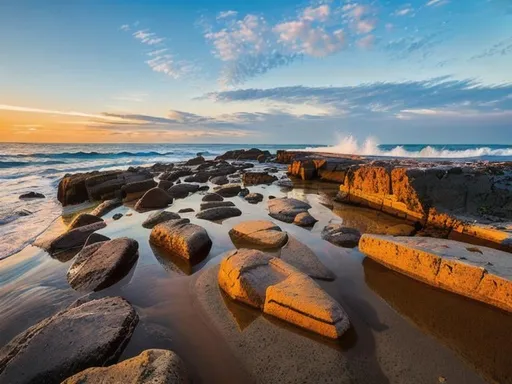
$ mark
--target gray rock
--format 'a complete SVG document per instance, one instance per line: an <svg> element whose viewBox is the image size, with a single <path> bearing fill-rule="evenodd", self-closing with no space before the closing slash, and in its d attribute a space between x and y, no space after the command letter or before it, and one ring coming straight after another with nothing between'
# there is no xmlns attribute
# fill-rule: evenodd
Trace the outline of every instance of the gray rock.
<svg viewBox="0 0 512 384"><path fill-rule="evenodd" d="M199 155L195 158L191 159L186 162L186 165L198 165L204 163L205 161L204 157L200 155Z"/></svg>
<svg viewBox="0 0 512 384"><path fill-rule="evenodd" d="M224 199L223 197L216 193L207 193L202 199L203 202L214 202L223 201Z"/></svg>
<svg viewBox="0 0 512 384"><path fill-rule="evenodd" d="M177 213L166 211L159 211L161 212L156 212L151 214L146 218L142 224L143 227L146 228L151 229L158 224L170 220L180 219L180 217Z"/></svg>
<svg viewBox="0 0 512 384"><path fill-rule="evenodd" d="M70 230L61 235L55 239L50 243L49 250L52 253L75 248L82 247L85 243L89 236L94 232L107 226L104 221L91 224Z"/></svg>
<svg viewBox="0 0 512 384"><path fill-rule="evenodd" d="M216 185L224 185L229 183L229 181L227 177L225 176L215 176L210 179L210 182Z"/></svg>
<svg viewBox="0 0 512 384"><path fill-rule="evenodd" d="M293 266L302 272L313 278L325 280L334 280L335 276L329 269L324 266L314 252L304 244L300 242L292 236L288 236L288 243L281 249L280 258L289 264Z"/></svg>
<svg viewBox="0 0 512 384"><path fill-rule="evenodd" d="M0 350L0 383L58 383L70 376L90 367L107 365L116 361L120 356L131 337L138 322L138 317L133 307L125 300L119 297L108 297L100 299L89 301L80 305L71 307L45 319L21 333Z"/></svg>
<svg viewBox="0 0 512 384"><path fill-rule="evenodd" d="M89 214L85 213L81 213L75 217L69 225L68 228L70 230L84 226L98 222L103 222L103 219L100 218L94 215Z"/></svg>
<svg viewBox="0 0 512 384"><path fill-rule="evenodd" d="M97 206L90 214L96 216L100 217L104 215L114 209L122 205L122 200L120 199L110 199L112 200L107 200Z"/></svg>
<svg viewBox="0 0 512 384"><path fill-rule="evenodd" d="M207 185L201 185L203 186L199 186L198 191L200 191L204 192L209 190L211 188Z"/></svg>
<svg viewBox="0 0 512 384"><path fill-rule="evenodd" d="M178 355L172 351L159 349L149 349L137 356L108 367L100 367L90 368L75 375L66 380L61 384L85 384L108 383L157 384L185 384L190 382L184 363Z"/></svg>
<svg viewBox="0 0 512 384"><path fill-rule="evenodd" d="M234 207L235 205L233 202L229 201L214 201L210 202L200 203L200 210L204 210L212 208L225 207Z"/></svg>
<svg viewBox="0 0 512 384"><path fill-rule="evenodd" d="M167 180L160 180L158 183L158 188L160 188L164 190L167 190L173 186L175 184L171 181Z"/></svg>
<svg viewBox="0 0 512 384"><path fill-rule="evenodd" d="M114 214L112 218L114 219L112 220L118 220L123 217L123 214L119 213L115 213L117 214Z"/></svg>
<svg viewBox="0 0 512 384"><path fill-rule="evenodd" d="M69 283L75 290L84 291L99 291L112 285L118 281L127 274L138 258L138 244L136 240L125 238L120 238L109 241L100 242L90 245L82 249L69 269L67 273L67 279Z"/></svg>
<svg viewBox="0 0 512 384"><path fill-rule="evenodd" d="M140 211L147 209L153 209L164 208L173 202L173 198L165 191L159 188L153 188L145 193L143 197L139 200L135 206L135 210Z"/></svg>
<svg viewBox="0 0 512 384"><path fill-rule="evenodd" d="M124 185L121 189L121 193L122 197L125 201L129 201L134 200L139 198L147 191L157 186L157 183L152 179L143 180L134 182Z"/></svg>
<svg viewBox="0 0 512 384"><path fill-rule="evenodd" d="M26 193L19 196L19 199L26 199L41 198L45 198L45 195L40 193L31 191L31 192Z"/></svg>
<svg viewBox="0 0 512 384"><path fill-rule="evenodd" d="M194 175L189 176L184 179L185 182L192 182L203 183L207 182L210 176L209 175L209 174L203 172L199 172Z"/></svg>
<svg viewBox="0 0 512 384"><path fill-rule="evenodd" d="M232 197L236 196L240 192L242 188L239 184L228 184L214 188L215 192L223 197Z"/></svg>
<svg viewBox="0 0 512 384"><path fill-rule="evenodd" d="M360 238L361 234L356 228L345 227L341 224L328 224L322 231L321 235L322 239L326 240L335 245L347 248L352 248L357 246Z"/></svg>
<svg viewBox="0 0 512 384"><path fill-rule="evenodd" d="M250 194L250 193L249 189L245 188L242 188L238 195L241 197L245 198L246 196Z"/></svg>
<svg viewBox="0 0 512 384"><path fill-rule="evenodd" d="M197 191L199 187L197 184L180 183L182 184L175 185L171 187L168 191L169 195L173 197L174 198L183 198L188 197L189 193L193 193Z"/></svg>
<svg viewBox="0 0 512 384"><path fill-rule="evenodd" d="M245 199L246 201L252 204L256 204L262 201L263 199L263 195L259 193L251 193L247 195L246 194Z"/></svg>
<svg viewBox="0 0 512 384"><path fill-rule="evenodd" d="M296 225L303 227L309 227L314 225L318 220L316 219L307 212L304 212L297 214L293 222Z"/></svg>
<svg viewBox="0 0 512 384"><path fill-rule="evenodd" d="M177 212L180 213L189 213L194 212L196 211L192 208L185 208L181 209Z"/></svg>
<svg viewBox="0 0 512 384"><path fill-rule="evenodd" d="M294 219L298 214L303 212L307 212L311 207L308 203L296 199L290 198L281 198L279 199L273 199L268 201L269 215L274 218L288 223L293 223Z"/></svg>
<svg viewBox="0 0 512 384"><path fill-rule="evenodd" d="M87 239L84 245L84 248L90 245L100 242L108 241L111 240L110 238L104 235L97 233L92 233Z"/></svg>
<svg viewBox="0 0 512 384"><path fill-rule="evenodd" d="M213 221L226 219L232 217L241 216L242 212L238 208L234 207L217 207L215 208L211 208L203 210L196 214L196 217L200 219Z"/></svg>

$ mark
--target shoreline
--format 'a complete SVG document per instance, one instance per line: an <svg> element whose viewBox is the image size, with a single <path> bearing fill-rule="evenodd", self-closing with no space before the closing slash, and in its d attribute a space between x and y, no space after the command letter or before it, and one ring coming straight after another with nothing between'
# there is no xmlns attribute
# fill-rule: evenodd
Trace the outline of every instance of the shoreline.
<svg viewBox="0 0 512 384"><path fill-rule="evenodd" d="M285 186L259 184L248 186L249 191L263 194L263 202L251 204L239 196L224 198L241 209L244 215L215 222L197 219L195 215L206 192L196 192L184 198L175 200L168 210L173 212L192 207L196 212L179 214L206 229L214 245L208 256L190 269L181 269L173 258L148 243L149 231L140 225L153 211L139 213L134 210L135 199L113 209L102 217L108 225L97 232L113 238L127 236L139 242L139 259L127 275L115 284L92 295L93 297L122 296L134 305L141 319L120 360L135 356L148 347L172 349L182 357L192 377L200 382L212 382L235 378L242 379L248 374L262 382L274 382L278 378L293 381L287 374L293 367L302 366L296 373L297 380L317 375L340 382L368 382L399 381L432 382L443 376L452 382L482 382L481 374L487 380L506 382L512 375L506 361L494 355L493 348L500 344L501 356L508 356L505 333L512 322L509 313L461 296L431 287L390 270L365 257L358 249L340 248L320 238L322 228L332 222L342 222L359 228L362 233L386 233L397 226L410 223L402 217L394 217L378 210L350 205L336 200L340 183L310 178L303 180L285 178L285 166L268 161L259 163L257 159L241 159L254 165L249 168L240 168L238 177L243 184L244 172L262 172L266 168L278 167L277 178ZM216 283L216 271L223 255L235 246L227 233L230 228L247 220L268 220L267 204L270 196L306 199L312 207L309 212L319 221L308 229L269 218L312 250L323 264L336 274L335 282L316 282L347 310L355 335L340 338L341 351L327 340L223 297ZM9 315L0 324L3 345L18 333L63 308L82 295L69 286L64 275L72 260L60 262L32 245L1 261L0 299L5 310L7 294L11 294ZM460 316L466 313L475 314L467 324L458 324L455 313L445 314L454 306ZM24 295L34 296L24 307L16 307ZM419 296L430 299L423 308L414 303ZM166 172L162 167L148 166L156 176ZM428 365L421 357L420 349L430 351ZM227 372L222 368L226 361L233 361L233 368ZM463 335L476 331L474 344ZM51 237L66 229L61 217L61 225ZM480 330L490 324L495 324L485 335ZM198 174L197 170L190 175L179 176L180 181ZM270 358L274 360L270 369L264 369ZM410 288L393 291L395 285ZM115 214L124 214L119 220L112 219ZM240 160L231 159L227 162L238 164ZM214 188L214 183L199 183ZM478 352L474 345L484 345ZM267 356L261 352L270 347ZM39 290L40 296L30 294ZM25 294L21 287L29 287ZM438 313L438 305L445 309ZM303 351L315 351L312 355Z"/></svg>

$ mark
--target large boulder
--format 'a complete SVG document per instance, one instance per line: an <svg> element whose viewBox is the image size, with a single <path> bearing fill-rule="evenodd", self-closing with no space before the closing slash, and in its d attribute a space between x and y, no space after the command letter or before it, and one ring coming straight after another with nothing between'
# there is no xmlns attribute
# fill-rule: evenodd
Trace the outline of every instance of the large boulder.
<svg viewBox="0 0 512 384"><path fill-rule="evenodd" d="M178 355L172 351L159 349L150 349L143 352L137 356L108 367L100 367L90 368L75 375L65 380L62 384L93 384L102 383L163 384L185 384L190 382L184 363Z"/></svg>
<svg viewBox="0 0 512 384"><path fill-rule="evenodd" d="M173 202L173 198L165 191L159 188L153 188L146 192L135 205L135 210L140 211L148 209L153 209L164 208Z"/></svg>
<svg viewBox="0 0 512 384"><path fill-rule="evenodd" d="M343 226L342 224L330 224L325 226L321 234L322 239L341 247L350 248L357 247L361 234L358 229Z"/></svg>
<svg viewBox="0 0 512 384"><path fill-rule="evenodd" d="M202 199L203 202L214 202L223 201L224 199L223 197L216 193L207 193Z"/></svg>
<svg viewBox="0 0 512 384"><path fill-rule="evenodd" d="M476 246L452 240L421 237L401 237L364 234L360 239L359 248L364 254L387 267L430 285L456 293L497 307L512 313L512 261L509 253L481 246Z"/></svg>
<svg viewBox="0 0 512 384"><path fill-rule="evenodd" d="M103 222L104 220L97 216L85 213L81 213L75 217L69 225L68 228L70 230L84 226L98 222Z"/></svg>
<svg viewBox="0 0 512 384"><path fill-rule="evenodd" d="M111 364L118 359L131 337L138 322L138 317L133 307L125 300L119 297L108 297L76 304L52 316L41 321L18 335L0 350L0 383L59 383L65 379L87 368Z"/></svg>
<svg viewBox="0 0 512 384"><path fill-rule="evenodd" d="M281 198L279 199L273 199L268 201L269 215L274 218L288 223L293 223L297 215L303 212L307 212L311 207L308 203L292 198Z"/></svg>
<svg viewBox="0 0 512 384"><path fill-rule="evenodd" d="M138 258L138 245L137 241L127 238L120 238L103 242L97 242L82 249L67 272L67 279L69 283L75 290L82 291L99 291L114 284L127 274Z"/></svg>
<svg viewBox="0 0 512 384"><path fill-rule="evenodd" d="M233 197L237 195L241 190L241 186L238 184L224 184L226 185L219 186L214 189L215 192L219 195L223 197Z"/></svg>
<svg viewBox="0 0 512 384"><path fill-rule="evenodd" d="M205 160L203 156L199 155L198 156L192 159L188 160L185 164L186 165L192 166L199 165L205 162Z"/></svg>
<svg viewBox="0 0 512 384"><path fill-rule="evenodd" d="M160 188L164 190L167 190L173 186L175 184L171 181L167 180L160 180L158 183L158 188Z"/></svg>
<svg viewBox="0 0 512 384"><path fill-rule="evenodd" d="M216 185L224 185L229 183L229 179L225 176L224 175L222 176L216 176L211 178L210 181L212 183Z"/></svg>
<svg viewBox="0 0 512 384"><path fill-rule="evenodd" d="M197 225L178 220L174 221L169 221L156 225L151 232L150 237L150 243L160 247L172 254L194 263L202 261L208 254L212 246L212 242L207 232L204 228Z"/></svg>
<svg viewBox="0 0 512 384"><path fill-rule="evenodd" d="M73 229L66 232L59 236L50 243L49 248L49 253L56 253L62 251L78 248L83 246L90 235L94 232L105 227L106 225L104 221L100 221L95 223Z"/></svg>
<svg viewBox="0 0 512 384"><path fill-rule="evenodd" d="M196 218L200 219L213 221L222 220L233 217L241 216L242 212L238 208L234 207L229 207L226 206L222 207L218 207L202 210L196 214Z"/></svg>
<svg viewBox="0 0 512 384"><path fill-rule="evenodd" d="M215 160L251 160L256 161L260 155L264 155L266 159L267 157L271 157L270 151L263 151L256 148L252 148L248 150L240 149L242 150L236 150L228 151L222 155L218 156Z"/></svg>
<svg viewBox="0 0 512 384"><path fill-rule="evenodd" d="M208 201L210 202L205 202L200 204L200 210L204 210L212 208L225 207L234 207L235 205L233 202L229 201Z"/></svg>
<svg viewBox="0 0 512 384"><path fill-rule="evenodd" d="M279 248L285 245L288 239L286 232L283 232L280 227L269 221L258 220L254 221L245 221L234 226L228 233L235 244L254 246L261 249L266 249Z"/></svg>
<svg viewBox="0 0 512 384"><path fill-rule="evenodd" d="M116 199L107 200L98 205L90 214L96 216L100 217L104 215L114 209L122 205L122 200L118 198Z"/></svg>
<svg viewBox="0 0 512 384"><path fill-rule="evenodd" d="M133 182L125 185L121 188L121 194L124 201L131 201L139 198L144 195L145 192L157 186L157 183L152 179L145 180Z"/></svg>
<svg viewBox="0 0 512 384"><path fill-rule="evenodd" d="M143 227L146 228L151 229L155 226L163 222L170 220L180 219L180 215L176 213L167 211L161 211L159 212L155 212L151 214L146 218L142 224Z"/></svg>
<svg viewBox="0 0 512 384"><path fill-rule="evenodd" d="M298 326L333 339L339 338L350 326L348 316L340 305L309 277L282 260L269 255L257 250L240 249L230 253L222 260L218 277L219 286L233 299L247 304L262 310L266 313Z"/></svg>
<svg viewBox="0 0 512 384"><path fill-rule="evenodd" d="M179 198L183 198L188 197L189 193L193 193L197 191L199 187L197 184L192 184L182 183L173 186L167 191L169 195L176 199Z"/></svg>
<svg viewBox="0 0 512 384"><path fill-rule="evenodd" d="M271 184L275 181L277 181L277 177L270 175L266 172L247 172L242 175L242 181L246 186L264 184Z"/></svg>

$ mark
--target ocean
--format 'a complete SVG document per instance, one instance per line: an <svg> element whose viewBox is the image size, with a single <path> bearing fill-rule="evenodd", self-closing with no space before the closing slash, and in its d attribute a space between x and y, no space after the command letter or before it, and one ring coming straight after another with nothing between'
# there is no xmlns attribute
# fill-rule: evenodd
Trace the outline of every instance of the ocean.
<svg viewBox="0 0 512 384"><path fill-rule="evenodd" d="M67 173L126 168L132 166L149 165L159 162L175 162L188 159L201 152L205 158L212 158L229 150L255 147L275 153L278 149L297 150L320 150L328 152L381 157L400 157L471 160L512 161L512 145L378 145L373 139L368 139L360 146L354 138L349 136L341 140L336 146L228 144L12 144L0 144L0 260L17 252L30 243L52 223L61 213L61 207L56 198L57 186L61 178ZM46 199L19 200L19 195L31 191L43 193Z"/></svg>

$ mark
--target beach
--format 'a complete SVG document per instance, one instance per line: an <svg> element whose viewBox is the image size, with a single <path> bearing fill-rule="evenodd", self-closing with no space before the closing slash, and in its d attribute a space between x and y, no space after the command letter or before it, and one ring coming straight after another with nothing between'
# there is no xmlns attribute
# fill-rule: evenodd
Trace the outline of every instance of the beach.
<svg viewBox="0 0 512 384"><path fill-rule="evenodd" d="M511 383L509 336L512 324L508 302L490 294L470 297L448 285L436 285L373 255L370 245L363 254L361 245L344 246L325 240L324 227L334 225L350 228L365 236L390 235L418 239L462 240L470 252L485 256L494 252L510 257L510 217L500 201L487 204L485 210L465 203L465 212L454 206L442 212L447 203L431 191L420 192L417 175L404 188L412 188L420 208L413 210L414 202L403 208L396 189L386 192L374 186L392 184L392 173L400 169L436 172L436 180L446 180L471 195L475 188L459 175L492 178L494 185L510 186L510 165L504 148L493 148L498 159L461 157L468 148L449 149L452 159L407 160L385 156L361 156L350 153L335 155L302 146L257 146L261 151L248 155L236 146L196 146L171 149L164 148L106 149L84 152L82 147L44 152L26 149L49 161L62 162L43 169L33 164L17 165L16 171L4 167L2 176L17 184L2 191L12 199L11 212L26 209L35 213L6 222L0 263L0 349L24 330L69 307L78 299L87 302L118 296L128 301L138 315L138 323L113 361L104 364L108 365L137 356L146 349L170 349L181 358L192 383L272 383L276 382L393 383ZM336 338L329 338L237 300L219 286L220 272L225 266L222 262L238 245L230 231L239 224L254 221L272 221L288 238L286 245L267 251L273 258L294 263L285 249L295 242L299 244L292 254L299 255L309 248L318 262L334 275L328 279L311 278L307 267L295 271L342 307L351 327ZM73 289L67 274L83 244L55 252L55 238L69 232L68 227L79 214L93 213L100 202L121 198L125 200L99 216L105 225L94 231L111 239L128 238L138 242L137 256L128 269L100 289ZM201 261L191 263L152 241L154 229L142 227L146 218L162 209L180 216L206 232L212 244ZM139 186L154 179L155 186L165 180L178 185L196 185L191 192L175 194L172 203L158 208L138 209L149 188ZM227 216L217 220L198 218L205 195L233 184L236 192L226 194L221 201L230 202L241 214L219 211ZM305 210L316 222L304 227L296 224L296 209L291 222L283 219L283 209L272 215L273 204L294 200L308 204ZM8 377L30 378L20 373L20 362L0 359L0 383ZM82 181L87 188L85 196L71 174L98 171ZM31 190L45 194L45 199L19 200L17 194ZM511 262L505 261L506 269L494 273L506 281ZM59 372L46 375L47 382L60 382ZM243 187L258 195L255 203L249 201ZM384 210L388 200L395 203L393 212ZM228 182L216 185L214 177L225 177ZM133 182L141 189L125 188ZM473 214L472 220L456 221ZM503 199L510 196L504 186ZM13 161L13 154L1 161ZM478 197L486 192L479 188Z"/></svg>

